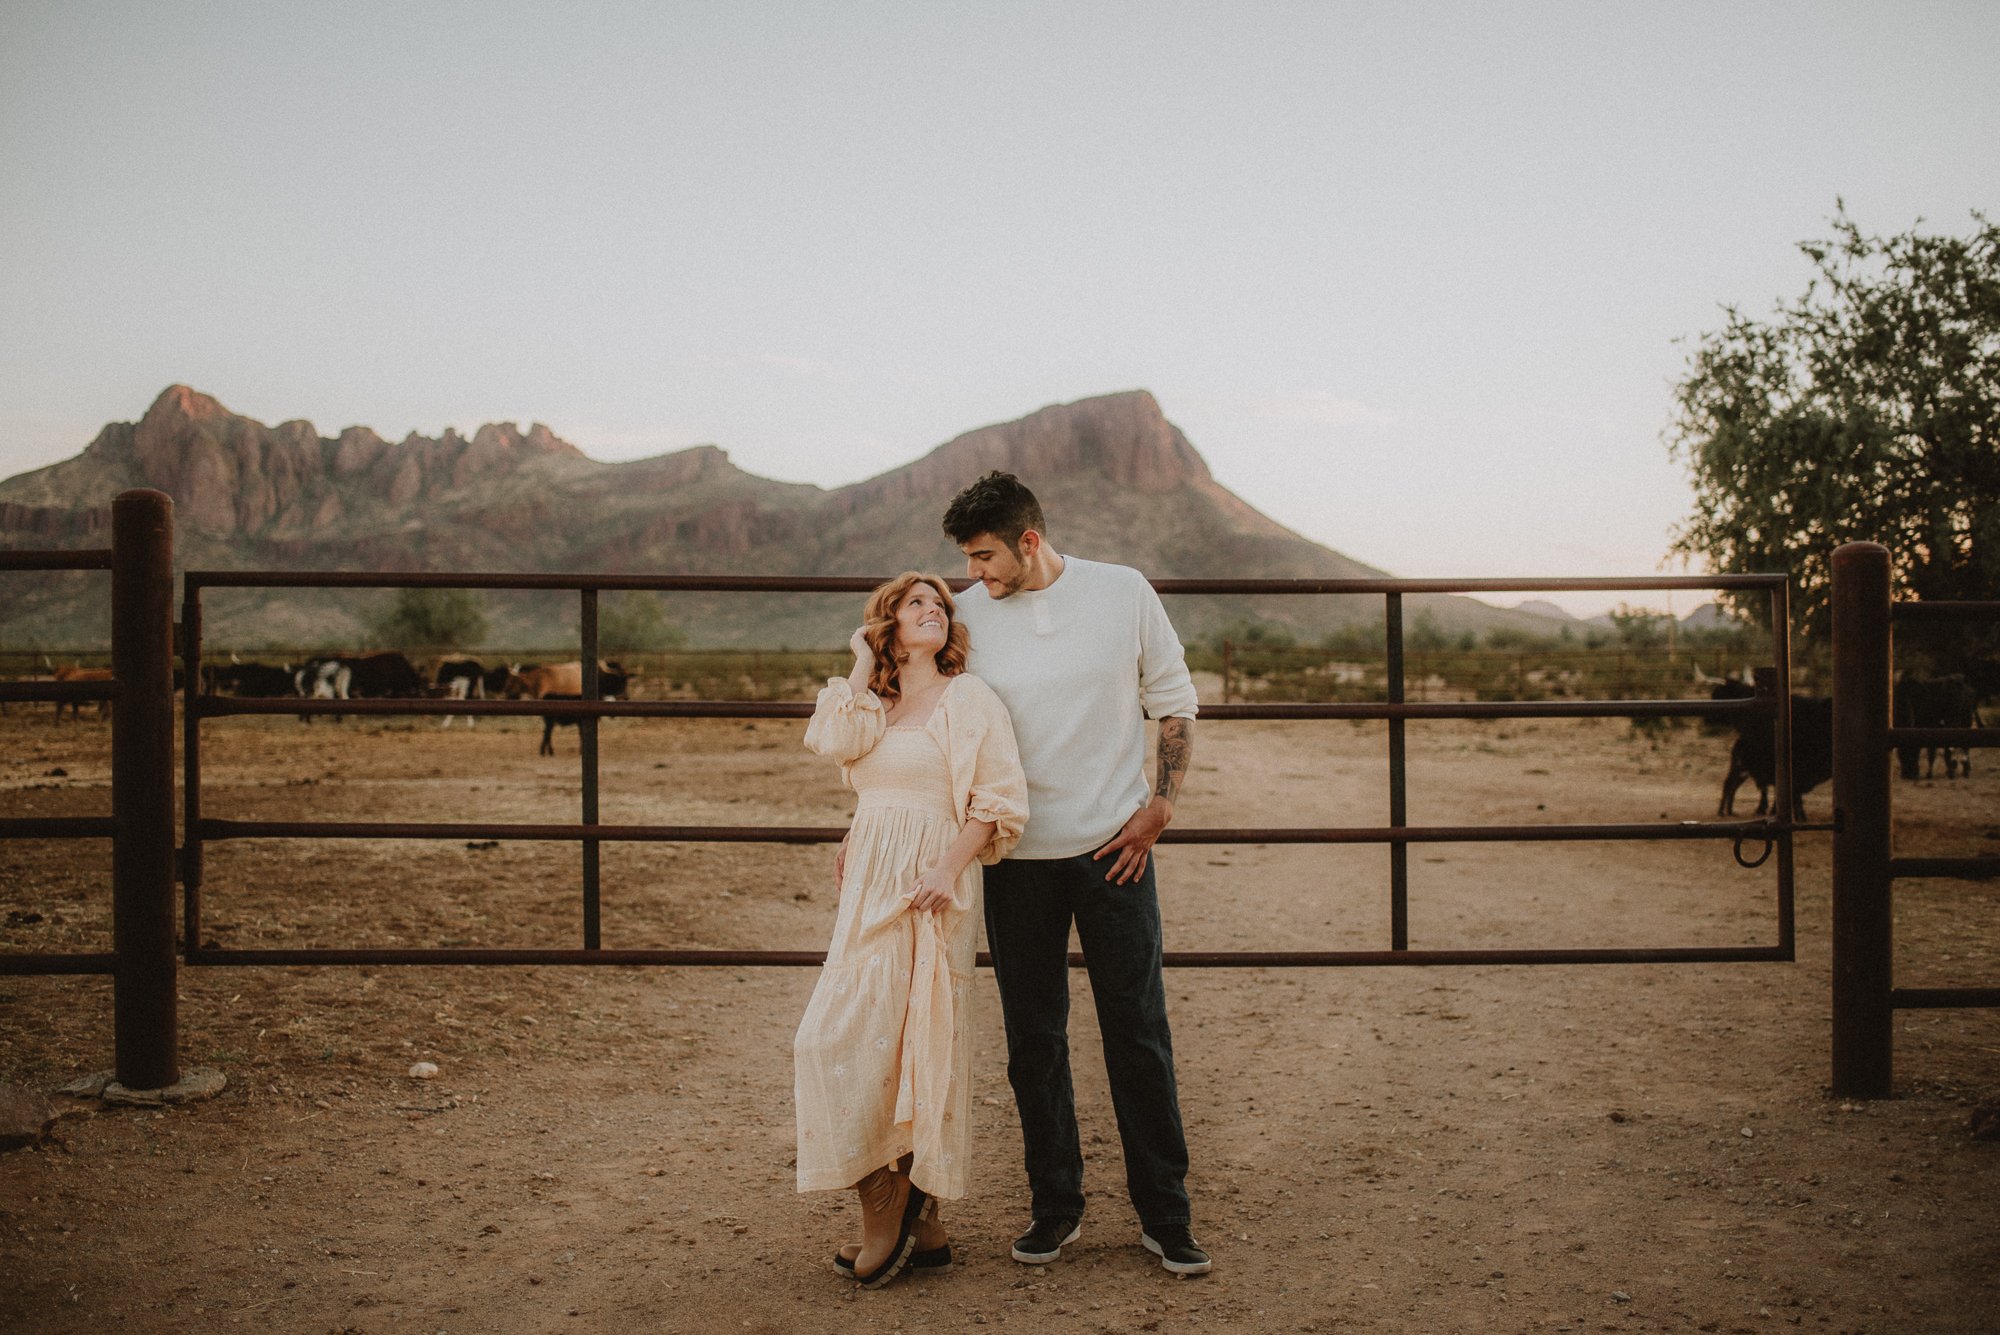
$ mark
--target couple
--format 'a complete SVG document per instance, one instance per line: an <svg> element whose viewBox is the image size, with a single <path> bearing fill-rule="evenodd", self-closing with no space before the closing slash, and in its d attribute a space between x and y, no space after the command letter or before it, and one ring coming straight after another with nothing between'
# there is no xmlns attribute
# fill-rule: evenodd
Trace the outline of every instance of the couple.
<svg viewBox="0 0 2000 1335"><path fill-rule="evenodd" d="M859 801L835 866L841 897L828 957L795 1039L799 1190L856 1189L863 1237L839 1250L834 1263L864 1286L884 1285L904 1268L948 1266L952 1250L936 1207L968 1190L970 993L984 865L984 919L1001 999L1032 1200L1032 1226L1012 1244L1016 1261L1047 1264L1079 1237L1085 1195L1068 1055L1068 938L1074 919L1090 975L1140 1240L1174 1274L1206 1273L1211 1261L1190 1235L1184 1142L1161 973L1161 931L1150 849L1168 822L1189 763L1196 699L1181 646L1158 598L1136 570L1060 556L1048 543L1039 502L1013 475L992 472L953 499L942 521L977 582L956 605L941 578L909 572L874 591L853 641L854 670L821 691L805 743L839 762ZM1161 719L1157 782L1144 780L1144 717Z"/></svg>

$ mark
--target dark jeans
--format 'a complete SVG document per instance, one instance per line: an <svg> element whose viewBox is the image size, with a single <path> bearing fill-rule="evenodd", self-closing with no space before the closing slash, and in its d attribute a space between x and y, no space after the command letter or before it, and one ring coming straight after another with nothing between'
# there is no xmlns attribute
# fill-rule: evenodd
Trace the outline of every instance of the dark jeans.
<svg viewBox="0 0 2000 1335"><path fill-rule="evenodd" d="M1008 1070L1023 1130L1024 1153L1035 1218L1083 1215L1083 1164L1074 1104L1068 1044L1070 923L1074 920L1092 986L1132 1203L1143 1226L1190 1222L1189 1202L1183 1183L1189 1164L1179 1109L1161 969L1162 934L1152 861L1142 876L1120 887L1103 879L1112 859L1097 861L1087 854L1061 860L1004 860L985 871L985 922L1002 1002L1009 1053Z"/></svg>

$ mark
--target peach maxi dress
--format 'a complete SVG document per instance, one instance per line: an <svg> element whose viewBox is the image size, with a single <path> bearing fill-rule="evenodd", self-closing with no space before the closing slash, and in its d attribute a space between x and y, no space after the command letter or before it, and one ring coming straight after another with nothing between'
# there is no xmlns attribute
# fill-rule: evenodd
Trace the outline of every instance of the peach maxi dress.
<svg viewBox="0 0 2000 1335"><path fill-rule="evenodd" d="M1008 713L990 688L972 675L953 677L927 721L888 728L880 699L871 691L856 695L843 678L821 690L805 746L841 762L845 781L859 796L845 856L840 901L827 959L794 1040L798 1191L841 1189L910 1152L912 1182L928 1193L948 1200L966 1195L970 1049L968 1005L981 912L982 863L996 862L1016 843L1027 818L1026 789ZM933 914L913 911L905 897L922 873L940 860L968 819L993 821L998 831L958 880L952 905Z"/></svg>

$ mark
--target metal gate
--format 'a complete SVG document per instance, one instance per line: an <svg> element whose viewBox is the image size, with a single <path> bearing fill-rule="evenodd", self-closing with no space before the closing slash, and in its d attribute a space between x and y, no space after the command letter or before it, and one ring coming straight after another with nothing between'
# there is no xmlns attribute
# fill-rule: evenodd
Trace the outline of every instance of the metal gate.
<svg viewBox="0 0 2000 1335"><path fill-rule="evenodd" d="M1832 558L1835 728L1833 780L1837 824L1833 847L1833 1093L1850 1097L1886 1097L1891 1091L1894 1010L2000 1006L2000 987L1898 988L1893 983L1893 882L1898 879L1926 878L1983 881L2000 877L2000 857L1899 858L1893 854L1891 749L1899 745L1986 747L2000 745L1993 730L1891 727L1893 624L1897 623L2000 620L2000 602L1893 602L1889 552L1877 543L1852 543L1837 549Z"/></svg>
<svg viewBox="0 0 2000 1335"><path fill-rule="evenodd" d="M113 952L0 955L0 974L110 974L114 981L115 1078L130 1090L164 1088L178 1082L176 973L173 918L172 629L172 501L157 490L134 490L119 494L112 507L113 545L108 549L0 552L0 572L110 570L112 578L112 677L111 681L0 683L0 701L105 702L113 704L112 815L32 818L0 817L0 838L112 839Z"/></svg>
<svg viewBox="0 0 2000 1335"><path fill-rule="evenodd" d="M841 827L604 824L600 823L597 720L604 717L807 719L810 703L598 700L598 596L607 591L864 594L882 581L864 578L193 571L186 575L182 631L186 664L183 870L186 960L201 965L336 964L491 964L817 965L824 955L816 951L640 949L608 947L601 941L599 852L604 842L691 842L836 843L845 835ZM1204 705L1204 719L1385 719L1390 824L1378 827L1168 828L1160 842L1175 844L1380 844L1389 850L1386 944L1373 950L1168 951L1163 962L1173 967L1652 963L1789 961L1794 953L1788 598L1782 575L1565 580L1156 580L1161 595L1293 596L1368 595L1382 598L1390 698L1381 702ZM199 690L202 594L212 588L429 588L575 591L579 595L584 699L578 701L260 700L203 695ZM206 947L201 929L203 850L208 843L245 838L532 840L579 842L583 851L578 945L536 948L350 949L235 949ZM244 821L202 815L201 728L208 718L280 714L548 716L577 720L581 736L579 819L574 823ZM1408 702L1404 697L1404 599L1406 595L1565 591L1710 590L1761 591L1768 599L1777 690L1751 699ZM1592 718L1770 718L1776 728L1778 762L1772 815L1750 819L1662 823L1410 826L1406 816L1406 726L1411 720ZM1758 945L1553 949L1429 949L1411 945L1408 927L1408 849L1424 843L1624 841L1701 840L1760 846L1759 864L1775 849L1774 937Z"/></svg>
<svg viewBox="0 0 2000 1335"><path fill-rule="evenodd" d="M118 1080L129 1088L163 1088L179 1079L172 890L177 867L184 887L182 952L188 964L522 964L815 965L821 951L606 949L599 928L599 851L605 841L831 843L843 837L841 827L611 825L598 820L598 719L606 717L805 719L807 703L598 700L598 596L605 591L861 594L880 581L855 578L189 571L178 643L184 666L183 844L173 848L171 500L157 491L120 494L113 508L114 542L109 550L0 552L0 571L111 570L114 680L108 683L0 683L0 700L115 701L113 815L0 819L0 838L112 838L115 950L106 953L0 955L0 974L110 973L115 980ZM1365 951L1168 951L1164 963L1175 967L1660 963L1786 961L1793 958L1793 835L1792 804L1789 614L1782 575L1568 580L1158 580L1162 595L1289 596L1369 595L1382 598L1388 699L1361 703L1218 704L1201 711L1209 719L1384 719L1390 824L1378 827L1169 828L1161 842L1177 844L1376 844L1388 848L1385 945ZM202 593L219 588L425 588L569 590L579 595L585 699L574 701L230 699L201 693ZM578 945L529 948L214 950L201 944L203 851L210 842L247 838L515 839L577 842L583 852ZM237 821L202 815L202 723L238 714L334 714L552 716L577 721L581 737L579 820L565 824ZM1404 695L1404 598L1411 595L1579 591L1612 592L1705 589L1764 593L1768 600L1776 690L1743 700L1408 701ZM1411 720L1583 718L1590 717L1768 719L1777 740L1773 814L1752 819L1630 824L1409 825L1406 813L1406 727ZM1425 843L1622 841L1689 840L1735 843L1738 861L1754 867L1775 853L1772 939L1758 945L1557 949L1437 949L1411 945L1408 924L1408 849ZM2000 991L1976 992L1976 1004L1995 1004ZM1937 874L1891 863L1893 874ZM1764 851L1752 861L1742 854L1753 841ZM1904 994L1899 1004L1931 1004Z"/></svg>

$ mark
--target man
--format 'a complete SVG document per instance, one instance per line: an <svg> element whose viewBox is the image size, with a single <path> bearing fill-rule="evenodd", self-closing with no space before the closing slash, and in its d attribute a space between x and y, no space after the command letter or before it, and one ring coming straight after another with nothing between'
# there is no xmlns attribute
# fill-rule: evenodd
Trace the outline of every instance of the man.
<svg viewBox="0 0 2000 1335"><path fill-rule="evenodd" d="M1032 492L1012 475L994 471L965 488L951 503L942 523L979 583L960 596L957 613L971 634L971 668L1009 707L1027 779L1032 817L1017 849L985 874L986 929L1001 998L1032 1199L1033 1224L1012 1246L1016 1261L1047 1264L1080 1235L1083 1169L1068 1054L1068 939L1074 921L1091 980L1132 1202L1142 1225L1141 1241L1175 1275L1207 1273L1212 1263L1190 1234L1186 1149L1179 1109L1161 969L1162 933L1150 850L1169 821L1190 761L1196 697L1179 641L1156 594L1137 570L1059 555L1048 543L1042 510ZM1158 773L1150 789L1143 774L1146 716L1159 720Z"/></svg>

